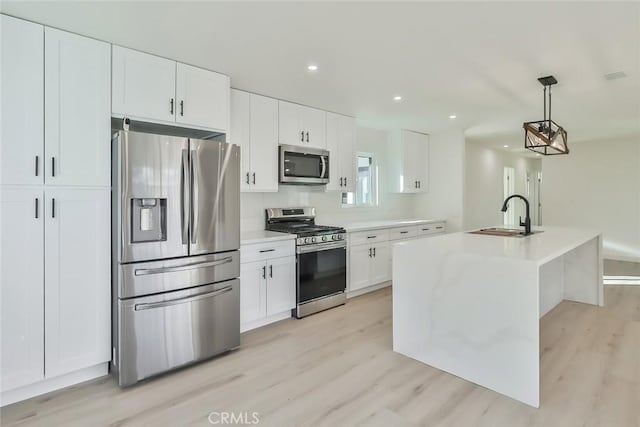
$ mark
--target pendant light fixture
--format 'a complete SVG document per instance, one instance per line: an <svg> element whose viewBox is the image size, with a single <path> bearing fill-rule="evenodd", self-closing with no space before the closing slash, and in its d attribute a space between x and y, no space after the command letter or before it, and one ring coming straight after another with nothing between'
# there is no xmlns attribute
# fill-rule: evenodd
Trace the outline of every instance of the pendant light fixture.
<svg viewBox="0 0 640 427"><path fill-rule="evenodd" d="M567 132L560 126L551 119L551 86L557 84L557 80L552 76L538 78L538 81L543 85L544 119L540 121L526 122L522 125L525 131L525 148L542 155L546 155L569 154L569 149L567 143ZM547 115L547 100L548 102L548 118Z"/></svg>

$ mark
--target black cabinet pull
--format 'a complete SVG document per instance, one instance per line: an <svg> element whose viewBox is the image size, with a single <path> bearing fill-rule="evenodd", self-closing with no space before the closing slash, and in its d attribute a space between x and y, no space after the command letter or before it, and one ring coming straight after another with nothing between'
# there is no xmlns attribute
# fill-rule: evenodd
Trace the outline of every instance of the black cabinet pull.
<svg viewBox="0 0 640 427"><path fill-rule="evenodd" d="M52 218L55 218L55 198L52 198L52 202L51 213Z"/></svg>
<svg viewBox="0 0 640 427"><path fill-rule="evenodd" d="M255 171L252 175L253 180L252 178L253 185L254 184L256 184L256 175Z"/></svg>
<svg viewBox="0 0 640 427"><path fill-rule="evenodd" d="M261 253L273 252L276 250L274 249L266 249L258 251Z"/></svg>
<svg viewBox="0 0 640 427"><path fill-rule="evenodd" d="M262 278L265 279L266 279L266 266L263 266L262 269Z"/></svg>
<svg viewBox="0 0 640 427"><path fill-rule="evenodd" d="M369 257L372 257L372 248L369 248Z"/></svg>
<svg viewBox="0 0 640 427"><path fill-rule="evenodd" d="M347 177L344 177L344 185L346 188L347 184Z"/></svg>
<svg viewBox="0 0 640 427"><path fill-rule="evenodd" d="M184 102L182 99L180 102L180 115L183 116L184 116Z"/></svg>
<svg viewBox="0 0 640 427"><path fill-rule="evenodd" d="M170 103L170 114L173 115L174 113L174 100L175 99L171 98Z"/></svg>
<svg viewBox="0 0 640 427"><path fill-rule="evenodd" d="M39 217L39 199L37 198L35 198L35 218L38 219Z"/></svg>
<svg viewBox="0 0 640 427"><path fill-rule="evenodd" d="M301 131L301 142L304 142L304 131Z"/></svg>
<svg viewBox="0 0 640 427"><path fill-rule="evenodd" d="M273 265L270 265L269 268L269 277L272 278L273 278Z"/></svg>
<svg viewBox="0 0 640 427"><path fill-rule="evenodd" d="M246 174L246 183L249 184L250 184L250 174L248 171Z"/></svg>
<svg viewBox="0 0 640 427"><path fill-rule="evenodd" d="M442 229L445 227L441 226L437 226L439 227L436 227L436 229Z"/></svg>
<svg viewBox="0 0 640 427"><path fill-rule="evenodd" d="M400 234L408 234L408 231L401 231Z"/></svg>
<svg viewBox="0 0 640 427"><path fill-rule="evenodd" d="M344 186L343 185L343 179L344 178L340 177L340 187Z"/></svg>
<svg viewBox="0 0 640 427"><path fill-rule="evenodd" d="M51 160L51 168L52 168L51 172L51 176L54 177L55 177L55 157L52 157Z"/></svg>
<svg viewBox="0 0 640 427"><path fill-rule="evenodd" d="M376 238L378 236L374 235L372 236L367 236L367 240L368 239Z"/></svg>
<svg viewBox="0 0 640 427"><path fill-rule="evenodd" d="M432 229L429 228L423 228L422 231L428 231Z"/></svg>
<svg viewBox="0 0 640 427"><path fill-rule="evenodd" d="M307 132L306 135L306 141L308 144L309 140L309 132Z"/></svg>
<svg viewBox="0 0 640 427"><path fill-rule="evenodd" d="M39 174L39 157L37 154L35 157L35 176L38 176Z"/></svg>
<svg viewBox="0 0 640 427"><path fill-rule="evenodd" d="M374 246L373 251L373 256L376 257L376 249Z"/></svg>

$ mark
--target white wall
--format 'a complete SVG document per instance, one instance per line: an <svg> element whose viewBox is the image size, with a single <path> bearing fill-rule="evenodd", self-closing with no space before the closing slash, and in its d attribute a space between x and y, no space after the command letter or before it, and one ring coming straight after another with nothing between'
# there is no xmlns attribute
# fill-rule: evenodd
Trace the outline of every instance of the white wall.
<svg viewBox="0 0 640 427"><path fill-rule="evenodd" d="M414 203L412 195L394 194L387 191L387 167L386 156L389 133L384 131L358 127L357 134L356 151L372 153L376 156L378 166L379 186L378 190L379 206L368 208L342 208L341 203L341 192L325 192L323 187L280 185L278 193L241 193L241 231L265 229L265 208L282 207L313 206L317 208L317 222L324 225L340 225L351 222L380 219L406 219L414 217Z"/></svg>
<svg viewBox="0 0 640 427"><path fill-rule="evenodd" d="M415 216L420 218L447 219L447 232L462 230L463 225L463 197L464 177L465 139L462 131L451 130L446 132L429 135L429 177L428 190L425 194L415 195Z"/></svg>
<svg viewBox="0 0 640 427"><path fill-rule="evenodd" d="M527 171L534 173L541 169L541 161L503 150L489 148L476 142L469 142L466 144L465 163L464 229L472 229L503 224L503 214L500 210L504 201L503 190L503 172L505 167L513 167L515 171L515 193L526 196L526 175ZM521 201L514 200L510 202L509 209L515 209L516 222L520 216L524 217L525 210L524 205ZM534 215L534 200L530 200L531 204L532 216ZM543 207L542 217L544 221L545 212ZM545 177L543 171L543 182Z"/></svg>
<svg viewBox="0 0 640 427"><path fill-rule="evenodd" d="M640 262L640 137L626 139L576 143L570 146L570 155L547 157L543 159L543 179L542 190L543 220L545 225L553 225L592 228L603 231L604 243L604 257L612 259L628 260Z"/></svg>

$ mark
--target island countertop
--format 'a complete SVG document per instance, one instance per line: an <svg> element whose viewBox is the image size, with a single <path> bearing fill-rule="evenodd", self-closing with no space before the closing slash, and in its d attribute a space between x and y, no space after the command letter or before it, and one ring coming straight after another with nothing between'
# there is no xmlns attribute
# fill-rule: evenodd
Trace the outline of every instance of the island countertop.
<svg viewBox="0 0 640 427"><path fill-rule="evenodd" d="M423 239L397 243L398 246L410 246L415 249L414 253L419 254L421 246L437 245L440 249L465 254L514 259L534 262L539 265L543 264L597 237L601 232L592 230L558 227L551 227L537 228L532 229L539 232L528 236L520 237L505 237L489 235L470 234L469 232L461 232L435 236L430 239Z"/></svg>

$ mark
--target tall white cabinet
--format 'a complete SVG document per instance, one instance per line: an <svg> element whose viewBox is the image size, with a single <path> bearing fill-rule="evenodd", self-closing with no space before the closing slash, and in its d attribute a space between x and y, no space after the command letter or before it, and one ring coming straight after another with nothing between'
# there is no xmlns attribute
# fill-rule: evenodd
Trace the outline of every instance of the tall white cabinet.
<svg viewBox="0 0 640 427"><path fill-rule="evenodd" d="M326 112L321 110L306 106L285 101L279 101L279 140L281 144L304 146L319 148L326 148Z"/></svg>
<svg viewBox="0 0 640 427"><path fill-rule="evenodd" d="M334 113L326 112L326 147L330 154L329 174L330 180L327 186L327 190L331 190L345 192L355 192L356 186L355 146L356 130L355 118Z"/></svg>
<svg viewBox="0 0 640 427"><path fill-rule="evenodd" d="M231 123L230 142L240 146L241 150L241 192L278 192L278 101L275 99L234 89L231 89Z"/></svg>
<svg viewBox="0 0 640 427"><path fill-rule="evenodd" d="M0 380L3 404L76 382L81 378L88 378L88 371L105 373L110 354L110 50L110 44L0 15L2 34L2 139L0 143L2 174L0 185L0 229L2 249L0 256L0 290L2 294Z"/></svg>
<svg viewBox="0 0 640 427"><path fill-rule="evenodd" d="M389 167L391 188L394 192L403 193L422 193L427 191L428 187L428 135L422 133L406 130L401 130L393 133L391 142L389 145Z"/></svg>

